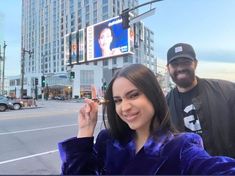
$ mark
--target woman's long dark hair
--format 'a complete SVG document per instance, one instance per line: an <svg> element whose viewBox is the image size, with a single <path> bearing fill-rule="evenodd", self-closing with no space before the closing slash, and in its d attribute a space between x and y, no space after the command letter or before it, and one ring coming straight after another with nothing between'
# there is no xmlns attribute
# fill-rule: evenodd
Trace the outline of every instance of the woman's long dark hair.
<svg viewBox="0 0 235 176"><path fill-rule="evenodd" d="M169 112L165 97L156 77L152 71L145 66L140 64L132 64L125 67L120 70L115 74L110 83L108 87L105 95L105 99L110 101L109 102L106 107L108 124L106 123L104 118L105 127L109 129L111 133L114 138L120 140L120 141L125 140L126 137L133 132L125 122L121 120L121 119L116 112L115 108L115 104L113 100L113 95L112 90L113 84L116 79L120 77L124 77L137 87L140 91L144 93L146 97L147 97L154 107L155 113L150 126L150 135L159 135L163 133L166 133L170 131L174 132L174 129L171 124Z"/></svg>

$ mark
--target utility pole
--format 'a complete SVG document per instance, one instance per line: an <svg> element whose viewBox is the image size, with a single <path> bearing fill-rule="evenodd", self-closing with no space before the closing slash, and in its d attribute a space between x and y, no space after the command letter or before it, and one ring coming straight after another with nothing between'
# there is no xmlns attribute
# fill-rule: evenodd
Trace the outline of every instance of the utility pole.
<svg viewBox="0 0 235 176"><path fill-rule="evenodd" d="M25 53L28 53L30 58L31 58L31 56L33 52L34 51L26 50L24 49L26 48L22 48L22 53L21 68L21 98L23 98L23 90L24 80L24 76L25 62Z"/></svg>
<svg viewBox="0 0 235 176"><path fill-rule="evenodd" d="M4 89L5 75L5 61L6 59L5 54L6 46L7 46L5 41L4 40L3 51L3 60L2 58L3 62L3 66L2 77L2 94L4 94Z"/></svg>
<svg viewBox="0 0 235 176"><path fill-rule="evenodd" d="M0 90L1 92L0 93L2 93L2 86L1 88L2 84L2 60L3 58L1 54L1 44L0 46Z"/></svg>

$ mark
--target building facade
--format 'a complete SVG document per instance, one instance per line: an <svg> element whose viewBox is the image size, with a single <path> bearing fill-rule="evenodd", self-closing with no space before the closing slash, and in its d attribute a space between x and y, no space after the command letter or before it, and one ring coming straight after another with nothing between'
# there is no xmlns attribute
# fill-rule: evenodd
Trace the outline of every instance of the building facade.
<svg viewBox="0 0 235 176"><path fill-rule="evenodd" d="M71 33L84 29L92 25L120 15L124 9L131 8L138 5L138 0L22 0L22 50L32 51L32 54L24 53L24 57L21 58L21 63L23 63L24 79L23 91L25 95L32 96L39 95L48 90L47 95L52 97L61 94L70 97L81 96L90 89L87 84L94 84L99 90L105 82L109 82L116 70L126 65L134 63L141 63L147 66L156 73L157 63L154 54L154 33L144 26L142 22L135 23L133 27L135 38L133 54L131 54L98 60L77 65L66 65L65 58L65 36ZM42 76L46 76L46 88L41 86L41 80ZM94 76L94 78L88 77L86 78L94 81L87 81L82 77L87 75ZM37 93L35 93L35 79L38 79ZM75 78L71 79L69 74L75 71ZM138 9L133 12L134 16L138 14Z"/></svg>

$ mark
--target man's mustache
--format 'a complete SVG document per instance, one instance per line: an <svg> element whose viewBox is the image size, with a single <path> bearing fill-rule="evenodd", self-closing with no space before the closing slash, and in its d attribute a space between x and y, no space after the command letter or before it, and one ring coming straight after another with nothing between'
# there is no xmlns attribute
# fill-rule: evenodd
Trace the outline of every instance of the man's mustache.
<svg viewBox="0 0 235 176"><path fill-rule="evenodd" d="M191 72L191 71L187 69L183 69L183 70L176 71L174 74L175 78L178 74L187 73L185 74L190 74Z"/></svg>

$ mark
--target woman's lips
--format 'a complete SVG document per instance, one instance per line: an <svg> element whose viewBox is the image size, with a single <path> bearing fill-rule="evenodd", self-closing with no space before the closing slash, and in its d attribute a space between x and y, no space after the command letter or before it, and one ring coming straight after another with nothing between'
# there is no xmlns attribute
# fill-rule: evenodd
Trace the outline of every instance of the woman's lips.
<svg viewBox="0 0 235 176"><path fill-rule="evenodd" d="M128 121L133 121L134 120L138 117L138 113L134 113L136 114L130 114L124 115L125 119Z"/></svg>

